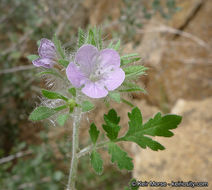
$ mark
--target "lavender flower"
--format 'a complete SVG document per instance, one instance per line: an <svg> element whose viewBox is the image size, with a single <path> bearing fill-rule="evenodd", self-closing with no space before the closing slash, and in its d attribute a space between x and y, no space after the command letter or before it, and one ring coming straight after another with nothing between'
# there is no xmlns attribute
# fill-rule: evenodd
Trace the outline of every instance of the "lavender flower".
<svg viewBox="0 0 212 190"><path fill-rule="evenodd" d="M39 46L38 51L40 58L37 59L33 61L32 62L34 66L39 67L52 68L55 63L56 65L57 53L56 55L56 50L55 46L53 42L47 39L43 38L42 40L41 38L40 47Z"/></svg>
<svg viewBox="0 0 212 190"><path fill-rule="evenodd" d="M119 87L125 79L125 75L124 71L120 67L120 57L118 53L114 50L110 49L106 49L99 51L95 46L91 45L84 45L77 51L75 59L75 63L71 62L68 66L66 70L66 74L68 78L72 85L78 88L83 87L82 92L89 97L94 98L101 98L107 96L108 91L112 91Z"/></svg>

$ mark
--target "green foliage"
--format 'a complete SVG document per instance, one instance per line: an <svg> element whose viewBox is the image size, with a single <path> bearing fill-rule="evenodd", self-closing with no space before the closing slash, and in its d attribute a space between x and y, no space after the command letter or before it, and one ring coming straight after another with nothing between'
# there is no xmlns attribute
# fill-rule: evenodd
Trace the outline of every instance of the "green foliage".
<svg viewBox="0 0 212 190"><path fill-rule="evenodd" d="M65 59L65 56L63 48L62 48L60 40L58 39L56 35L54 35L53 40L55 46L58 54L60 55L62 59Z"/></svg>
<svg viewBox="0 0 212 190"><path fill-rule="evenodd" d="M88 31L87 37L85 41L83 42L89 44L96 46L98 49L102 49L102 38L101 29L94 27L95 28L90 28ZM82 41L82 35L80 35L78 41Z"/></svg>
<svg viewBox="0 0 212 190"><path fill-rule="evenodd" d="M122 102L121 101L120 93L118 92L109 92L109 95L111 99L118 103Z"/></svg>
<svg viewBox="0 0 212 190"><path fill-rule="evenodd" d="M68 91L72 96L76 97L76 89L74 88L69 88Z"/></svg>
<svg viewBox="0 0 212 190"><path fill-rule="evenodd" d="M117 51L120 49L121 41L122 40L118 40L114 45L114 43L112 40L108 46L109 49L113 49Z"/></svg>
<svg viewBox="0 0 212 190"><path fill-rule="evenodd" d="M139 65L131 65L133 66L129 66L124 68L123 69L125 73L125 79L135 78L141 75L145 74L145 72L147 69L146 67Z"/></svg>
<svg viewBox="0 0 212 190"><path fill-rule="evenodd" d="M98 175L102 174L103 168L103 161L99 153L95 150L94 149L91 153L90 157L91 161L91 164L94 170Z"/></svg>
<svg viewBox="0 0 212 190"><path fill-rule="evenodd" d="M60 126L64 126L64 125L68 118L69 114L62 114L57 117L57 122Z"/></svg>
<svg viewBox="0 0 212 190"><path fill-rule="evenodd" d="M1 164L0 171L0 185L1 189L8 190L24 189L31 190L42 190L46 189L59 190L65 186L60 182L65 180L65 171L61 170L58 166L58 161L52 148L48 141L48 138L45 130L42 130L41 136L43 141L40 145L36 145L20 146L24 144L19 142L18 146L12 148L17 152L22 151L26 149L32 153L28 156L17 158L14 165L14 160L3 164ZM64 144L61 151L65 151L67 148L64 142L60 141ZM59 146L59 142L58 144L55 146Z"/></svg>
<svg viewBox="0 0 212 190"><path fill-rule="evenodd" d="M127 153L120 148L119 146L114 143L113 144L112 142L108 144L108 151L111 156L111 160L113 164L114 163L116 162L118 166L118 168L122 170L123 169L130 170L134 169L133 168L132 158L128 157Z"/></svg>
<svg viewBox="0 0 212 190"><path fill-rule="evenodd" d="M37 59L38 58L40 57L37 55L28 55L27 57L29 60L31 62Z"/></svg>
<svg viewBox="0 0 212 190"><path fill-rule="evenodd" d="M96 144L96 142L98 138L100 132L99 129L98 131L96 126L93 122L90 126L90 128L89 132L91 140L93 144Z"/></svg>
<svg viewBox="0 0 212 190"><path fill-rule="evenodd" d="M85 35L84 31L80 28L78 30L78 48L80 48L85 42Z"/></svg>
<svg viewBox="0 0 212 190"><path fill-rule="evenodd" d="M124 82L123 85L123 89L119 90L119 92L141 92L146 93L146 91L134 83L130 82Z"/></svg>
<svg viewBox="0 0 212 190"><path fill-rule="evenodd" d="M58 62L60 64L64 67L66 68L69 64L69 61L64 59L59 59Z"/></svg>
<svg viewBox="0 0 212 190"><path fill-rule="evenodd" d="M81 107L82 105L82 111L85 112L92 110L94 108L94 104L89 101L83 101Z"/></svg>
<svg viewBox="0 0 212 190"><path fill-rule="evenodd" d="M121 66L128 65L126 64L134 63L140 60L142 58L138 57L138 54L136 53L132 53L134 54L128 54L121 57Z"/></svg>
<svg viewBox="0 0 212 190"><path fill-rule="evenodd" d="M116 111L113 109L111 109L106 116L106 113L104 116L104 120L106 124L104 124L102 125L103 129L107 132L107 137L112 141L116 139L117 139L118 134L120 130L120 126L118 126L119 120L120 122L120 117L118 117Z"/></svg>
<svg viewBox="0 0 212 190"><path fill-rule="evenodd" d="M155 117L150 119L144 125L140 110L135 106L129 114L128 112L129 122L129 128L126 134L118 139L118 134L120 130L120 126L118 125L120 121L120 117L119 117L114 109L109 110L108 114L104 114L104 119L105 123L102 126L108 137L109 141L105 142L104 145L107 145L109 154L111 155L111 159L112 163L116 162L120 170L121 169L132 170L133 166L132 159L126 155L128 154L122 150L116 143L123 141L127 141L137 143L142 149L148 147L155 151L166 149L161 144L149 137L151 136L155 136L170 137L174 135L170 130L177 128L181 121L181 116L170 114L162 116L160 113L156 114ZM94 123L92 123L89 132L92 141L94 145L99 135L99 132L96 127ZM95 167L102 167L98 165L97 160ZM99 144L95 145L99 147Z"/></svg>
<svg viewBox="0 0 212 190"><path fill-rule="evenodd" d="M43 71L36 74L36 76L40 76L49 74L57 77L62 78L62 76L60 74L53 70L49 70L47 71Z"/></svg>
<svg viewBox="0 0 212 190"><path fill-rule="evenodd" d="M169 137L173 135L173 133L169 130L171 129L175 129L177 126L181 121L181 117L176 115L166 115L162 117L160 113L156 114L156 116L143 125L142 122L142 116L140 111L137 107L132 110L132 112L128 114L130 120L129 123L129 129L125 136L121 138L121 140L134 142L140 146L141 148L145 148L148 147L155 151L165 149L161 144L153 140L149 137L148 137L144 135L153 136L158 136Z"/></svg>
<svg viewBox="0 0 212 190"><path fill-rule="evenodd" d="M134 106L132 103L127 100L123 98L121 98L121 101L129 106L133 108Z"/></svg>
<svg viewBox="0 0 212 190"><path fill-rule="evenodd" d="M43 96L49 99L61 99L65 101L68 101L68 98L56 92L54 92L46 90L43 89L42 92Z"/></svg>
<svg viewBox="0 0 212 190"><path fill-rule="evenodd" d="M139 0L132 0L134 1L127 0L123 0L123 6L121 10L120 23L121 27L120 28L119 37L121 32L122 36L122 40L123 39L126 41L134 41L135 45L140 42L136 39L137 30L138 32L143 26L143 21L141 20L152 18L155 14L159 13L164 19L169 19L171 18L173 14L174 14L181 9L180 8L176 6L176 0L157 0L142 2Z"/></svg>
<svg viewBox="0 0 212 190"><path fill-rule="evenodd" d="M30 113L29 120L34 121L39 121L47 118L55 114L57 112L53 109L48 107L43 106L39 106L41 107L37 107L31 114Z"/></svg>

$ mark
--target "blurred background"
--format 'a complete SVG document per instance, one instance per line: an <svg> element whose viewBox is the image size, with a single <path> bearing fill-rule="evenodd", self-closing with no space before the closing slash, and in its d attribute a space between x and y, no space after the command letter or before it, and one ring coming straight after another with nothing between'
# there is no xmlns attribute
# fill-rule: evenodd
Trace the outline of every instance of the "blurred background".
<svg viewBox="0 0 212 190"><path fill-rule="evenodd" d="M105 158L104 173L99 177L92 171L88 155L80 159L77 186L79 190L84 189L89 190L98 189L102 190L123 189L134 176L137 180L174 181L182 180L205 181L212 182L212 81L212 0L206 0L115 0L62 0L58 1L42 0L0 0L0 190L17 190L21 189L34 190L56 190L65 189L68 173L71 143L71 121L64 127L59 127L48 122L34 123L28 121L28 115L40 101L40 89L45 86L45 79L41 79L36 76L37 71L26 57L31 54L37 54L37 41L43 37L51 39L54 33L56 33L67 51L72 50L76 43L78 27L85 29L91 26L97 26L102 28L105 41L121 39L122 43L122 53L139 53L142 58L141 64L149 68L146 75L140 78L137 83L146 89L147 94L132 94L127 97L131 102L140 108L145 120L152 116L158 111L165 113L175 113L183 116L183 121L179 128L175 130L175 137L168 139L158 139L167 149L158 153L148 150L142 150L135 145L123 143L123 148L128 151L134 162L134 169L131 173L118 170L115 165L111 165L106 151L101 150ZM84 117L81 129L80 147L84 147L89 142L88 133L89 122L94 121L100 129L103 115L108 109L105 105L99 103L95 111ZM127 128L127 113L131 108L113 103L112 105L123 118L122 127L123 133Z"/></svg>

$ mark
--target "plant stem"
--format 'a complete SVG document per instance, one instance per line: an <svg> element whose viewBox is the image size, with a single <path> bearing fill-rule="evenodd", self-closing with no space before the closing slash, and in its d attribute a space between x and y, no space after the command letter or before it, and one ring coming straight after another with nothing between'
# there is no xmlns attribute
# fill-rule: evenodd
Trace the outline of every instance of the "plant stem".
<svg viewBox="0 0 212 190"><path fill-rule="evenodd" d="M65 190L75 190L75 186L77 170L78 162L77 152L79 145L79 129L81 117L81 113L77 112L74 117L73 126L72 143L72 155L70 168L68 182L67 189Z"/></svg>
<svg viewBox="0 0 212 190"><path fill-rule="evenodd" d="M93 145L89 145L91 146L86 146L88 147L84 148L81 150L80 151L77 155L78 160L81 156L83 156L88 153L92 150L94 146ZM102 142L101 142L97 144L96 144L95 148L97 149L103 147L109 143L111 141L104 141Z"/></svg>

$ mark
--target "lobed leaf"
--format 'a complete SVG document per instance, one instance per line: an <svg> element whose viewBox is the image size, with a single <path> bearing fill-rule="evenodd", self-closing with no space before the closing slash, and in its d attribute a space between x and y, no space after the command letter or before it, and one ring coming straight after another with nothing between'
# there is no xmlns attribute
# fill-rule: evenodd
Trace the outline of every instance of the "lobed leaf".
<svg viewBox="0 0 212 190"><path fill-rule="evenodd" d="M95 143L96 145L96 142L98 138L100 131L96 129L98 128L96 126L93 122L90 126L90 130L89 131L90 137L94 145Z"/></svg>
<svg viewBox="0 0 212 190"><path fill-rule="evenodd" d="M165 149L161 144L153 140L149 137L148 136L158 136L169 137L173 136L173 133L169 130L176 128L181 121L182 117L177 115L172 114L166 115L162 117L160 113L156 114L156 116L152 119L151 119L143 125L142 122L142 116L140 110L136 107L132 110L132 112L127 114L130 120L129 123L129 127L128 131L124 137L120 138L121 140L134 142L140 146L140 147L144 148L148 147L156 151Z"/></svg>
<svg viewBox="0 0 212 190"><path fill-rule="evenodd" d="M91 163L92 166L95 172L99 175L102 173L103 169L103 161L99 153L95 150L94 149L91 153L90 157Z"/></svg>
<svg viewBox="0 0 212 190"><path fill-rule="evenodd" d="M111 141L108 145L108 151L111 156L111 160L113 164L114 163L116 162L118 166L118 168L122 170L123 169L130 170L134 169L133 168L132 158L128 157L127 153L120 148L119 146L112 142Z"/></svg>
<svg viewBox="0 0 212 190"><path fill-rule="evenodd" d="M119 120L120 122L120 117L118 117L116 111L113 109L111 109L106 116L106 113L104 116L104 120L106 124L103 124L102 126L105 132L106 130L107 134L107 135L109 139L113 141L113 140L117 139L118 134L120 130L120 126L118 126Z"/></svg>

